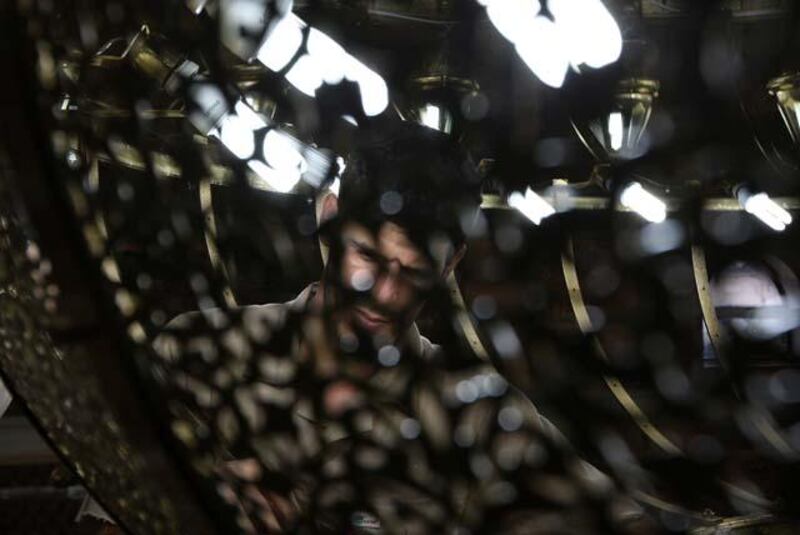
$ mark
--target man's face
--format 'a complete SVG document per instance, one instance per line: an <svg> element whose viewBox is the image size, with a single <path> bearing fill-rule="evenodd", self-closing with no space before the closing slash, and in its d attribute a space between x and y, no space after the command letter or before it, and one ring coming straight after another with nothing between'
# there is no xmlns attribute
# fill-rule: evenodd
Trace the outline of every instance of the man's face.
<svg viewBox="0 0 800 535"><path fill-rule="evenodd" d="M415 319L423 304L425 296L435 283L438 271L417 246L413 244L404 230L393 222L385 222L375 233L360 225L352 222L345 225L342 232L341 286L354 298L342 304L341 317L348 327L372 336L377 346L394 342L405 328Z"/></svg>

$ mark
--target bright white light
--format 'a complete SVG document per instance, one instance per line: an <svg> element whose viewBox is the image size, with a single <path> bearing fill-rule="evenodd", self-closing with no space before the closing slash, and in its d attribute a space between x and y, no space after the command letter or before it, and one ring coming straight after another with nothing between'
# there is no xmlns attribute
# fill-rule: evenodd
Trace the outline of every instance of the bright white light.
<svg viewBox="0 0 800 535"><path fill-rule="evenodd" d="M569 63L576 67L584 64L594 68L599 68L614 62L619 58L622 48L622 37L618 25L601 0L550 0L548 5L554 21L540 15L541 6L539 0L476 0L486 8L488 17L496 28L505 38L514 43L518 53L535 75L552 87L560 87L563 83Z"/></svg>
<svg viewBox="0 0 800 535"><path fill-rule="evenodd" d="M744 207L747 212L752 214L771 228L777 231L783 231L792 222L792 218L789 212L773 201L767 194L762 192L757 194L748 195L744 203Z"/></svg>
<svg viewBox="0 0 800 535"><path fill-rule="evenodd" d="M340 180L337 176L331 183L328 187L330 192L331 192L337 197L339 196L340 186Z"/></svg>
<svg viewBox="0 0 800 535"><path fill-rule="evenodd" d="M439 106L428 104L420 111L420 120L421 124L430 128L438 130L440 129L440 119L441 115Z"/></svg>
<svg viewBox="0 0 800 535"><path fill-rule="evenodd" d="M273 169L284 170L300 173L304 172L306 167L306 162L302 155L298 151L298 142L289 136L274 129L267 132L264 139L263 146L263 154L266 161Z"/></svg>
<svg viewBox="0 0 800 535"><path fill-rule="evenodd" d="M256 56L259 61L272 71L279 71L285 67L296 53L302 43L302 29L306 26L304 22L293 14L289 13L277 21L265 42L260 47Z"/></svg>
<svg viewBox="0 0 800 535"><path fill-rule="evenodd" d="M322 81L320 70L317 61L307 54L303 54L286 74L286 79L300 91L305 94L312 97L315 96L316 90L322 85Z"/></svg>
<svg viewBox="0 0 800 535"><path fill-rule="evenodd" d="M540 4L538 0L504 0L502 1L493 1L486 4L487 15L497 30L508 40L515 44L526 38L526 34L530 32L530 24L537 16L540 10Z"/></svg>
<svg viewBox="0 0 800 535"><path fill-rule="evenodd" d="M556 24L542 16L536 16L529 22L526 31L522 32L516 42L516 51L524 62L541 81L551 87L558 88L562 86L569 66L569 57L563 41L563 36Z"/></svg>
<svg viewBox="0 0 800 535"><path fill-rule="evenodd" d="M301 176L298 170L288 169L274 169L263 162L259 160L252 159L248 162L248 166L273 190L282 193L288 193L300 181Z"/></svg>
<svg viewBox="0 0 800 535"><path fill-rule="evenodd" d="M343 80L345 67L348 59L348 55L342 47L331 38L322 32L314 28L310 28L307 44L308 54L313 58L322 80L331 85L335 85L339 83Z"/></svg>
<svg viewBox="0 0 800 535"><path fill-rule="evenodd" d="M388 105L389 101L388 94L388 88L384 80L378 74L371 70L350 55L344 69L344 75L348 80L358 83L361 95L362 107L366 116L374 116L378 115L384 111Z"/></svg>
<svg viewBox="0 0 800 535"><path fill-rule="evenodd" d="M513 192L508 199L508 205L516 209L535 224L539 225L543 219L552 215L555 213L555 209L546 201L532 190L527 188L524 196L518 192Z"/></svg>
<svg viewBox="0 0 800 535"><path fill-rule="evenodd" d="M240 100L236 102L234 109L237 115L241 118L242 124L253 131L260 129L266 126L266 121L244 102Z"/></svg>
<svg viewBox="0 0 800 535"><path fill-rule="evenodd" d="M313 97L323 82L333 85L338 84L345 78L359 85L363 110L368 117L380 114L387 108L389 102L387 85L380 76L350 55L330 37L315 28L310 28L307 43L307 53L299 58L286 75L286 79L299 90L305 94ZM257 59L273 71L279 71L287 65L302 44L302 30L307 24L291 12L278 21L256 55Z"/></svg>
<svg viewBox="0 0 800 535"><path fill-rule="evenodd" d="M229 114L222 118L219 128L219 139L234 155L241 159L249 158L253 153L255 149L255 143L252 129L248 127L247 122L235 114Z"/></svg>
<svg viewBox="0 0 800 535"><path fill-rule="evenodd" d="M610 147L612 151L617 151L623 146L623 134L624 130L623 125L623 118L621 112L613 112L609 115L608 124L608 130Z"/></svg>
<svg viewBox="0 0 800 535"><path fill-rule="evenodd" d="M577 68L582 63L596 69L614 62L619 58L622 48L622 37L618 25L601 0L551 0L548 5L557 25L563 36L563 42L567 49L571 64Z"/></svg>
<svg viewBox="0 0 800 535"><path fill-rule="evenodd" d="M645 219L653 223L660 223L666 219L666 204L643 188L639 182L632 182L624 188L620 196L620 203L624 206L637 213Z"/></svg>

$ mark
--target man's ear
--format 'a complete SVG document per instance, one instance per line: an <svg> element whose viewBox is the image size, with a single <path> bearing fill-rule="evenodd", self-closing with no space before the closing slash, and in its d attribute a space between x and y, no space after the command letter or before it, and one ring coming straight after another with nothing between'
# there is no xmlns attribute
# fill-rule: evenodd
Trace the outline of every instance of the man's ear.
<svg viewBox="0 0 800 535"><path fill-rule="evenodd" d="M453 272L455 268L465 255L467 247L466 244L462 244L455 252L445 265L442 275L444 279L449 276Z"/></svg>

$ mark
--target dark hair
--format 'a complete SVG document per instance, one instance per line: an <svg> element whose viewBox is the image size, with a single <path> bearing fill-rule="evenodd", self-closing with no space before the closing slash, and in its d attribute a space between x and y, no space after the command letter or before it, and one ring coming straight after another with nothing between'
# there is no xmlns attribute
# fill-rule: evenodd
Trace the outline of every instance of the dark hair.
<svg viewBox="0 0 800 535"><path fill-rule="evenodd" d="M471 223L477 215L480 199L480 178L474 165L465 150L449 136L417 124L403 122L388 132L364 133L351 154L340 183L339 210L339 222L354 220L376 230L384 221L391 221L406 230L410 238L426 252L429 239L435 234L445 234L456 247L465 241L464 225Z"/></svg>

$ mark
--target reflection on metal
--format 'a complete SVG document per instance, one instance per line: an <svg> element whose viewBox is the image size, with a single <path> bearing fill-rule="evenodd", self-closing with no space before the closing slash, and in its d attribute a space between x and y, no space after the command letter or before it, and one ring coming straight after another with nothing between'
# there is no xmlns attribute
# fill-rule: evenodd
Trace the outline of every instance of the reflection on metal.
<svg viewBox="0 0 800 535"><path fill-rule="evenodd" d="M455 275L452 271L448 276L446 282L452 301L456 308L457 321L463 334L474 354L482 360L489 362L489 355L479 336L476 328L469 314Z"/></svg>
<svg viewBox="0 0 800 535"><path fill-rule="evenodd" d="M658 97L660 84L656 80L633 78L620 81L617 88L613 109L607 115L592 121L584 128L580 124L572 123L581 140L594 157L604 162L610 159L623 160L638 157L646 151L646 143L643 143L643 137L651 115L654 100Z"/></svg>
<svg viewBox="0 0 800 535"><path fill-rule="evenodd" d="M597 337L593 334L594 330L587 308L583 299L578 276L574 260L574 248L572 239L568 238L561 256L562 269L572 309L581 332L586 335L592 337L593 344L599 356L605 360L609 359ZM604 381L614 396L637 425L647 437L665 452L671 455L681 455L681 450L653 425L647 416L633 399L618 378L608 375L604 375Z"/></svg>
<svg viewBox="0 0 800 535"><path fill-rule="evenodd" d="M777 106L785 125L792 140L796 145L800 143L800 100L800 73L791 73L773 79L766 85L769 92L776 100Z"/></svg>
<svg viewBox="0 0 800 535"><path fill-rule="evenodd" d="M204 236L210 261L213 268L217 273L221 274L225 282L222 291L226 305L230 307L236 307L238 303L229 284L230 279L227 272L227 269L219 253L217 245L217 229L215 216L213 208L211 182L209 179L205 178L200 181L199 186L200 207L204 218Z"/></svg>
<svg viewBox="0 0 800 535"><path fill-rule="evenodd" d="M730 373L730 368L724 348L724 338L720 322L715 309L711 294L710 282L706 262L705 254L701 246L694 244L691 247L692 264L697 292L705 326L715 354L724 370Z"/></svg>

